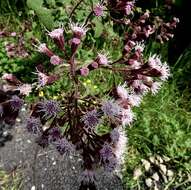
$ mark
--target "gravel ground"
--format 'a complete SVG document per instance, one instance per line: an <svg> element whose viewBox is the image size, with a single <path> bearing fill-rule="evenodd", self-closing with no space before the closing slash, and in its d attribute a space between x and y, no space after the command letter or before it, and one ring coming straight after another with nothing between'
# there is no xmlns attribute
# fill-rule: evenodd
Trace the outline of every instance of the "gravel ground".
<svg viewBox="0 0 191 190"><path fill-rule="evenodd" d="M81 165L82 161L79 156L72 156L68 157L60 156L57 151L50 147L43 149L37 145L34 141L35 140L34 136L29 134L24 128L21 121L19 121L14 129L11 130L14 136L12 141L6 143L5 147L0 148L0 167L7 171L11 171L18 168L22 173L22 178L23 190L78 190L79 186L79 175L81 172ZM98 190L122 190L124 189L122 185L121 180L117 177L113 175L103 172L99 172L97 181Z"/></svg>

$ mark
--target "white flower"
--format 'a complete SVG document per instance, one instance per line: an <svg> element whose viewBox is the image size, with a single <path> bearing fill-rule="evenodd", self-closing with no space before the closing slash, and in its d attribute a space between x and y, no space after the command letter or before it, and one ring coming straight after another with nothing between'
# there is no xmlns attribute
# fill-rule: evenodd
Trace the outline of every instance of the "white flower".
<svg viewBox="0 0 191 190"><path fill-rule="evenodd" d="M145 46L143 42L137 42L135 46L135 50L140 50L138 51L143 52L145 48Z"/></svg>
<svg viewBox="0 0 191 190"><path fill-rule="evenodd" d="M127 143L128 140L124 130L122 129L118 129L119 134L119 138L116 144L115 145L114 153L116 157L116 160L117 158L119 164L122 164L124 161L124 153L126 149Z"/></svg>
<svg viewBox="0 0 191 190"><path fill-rule="evenodd" d="M164 81L168 79L170 75L170 69L168 65L166 64L168 63L164 63L160 68L161 75L160 79Z"/></svg>
<svg viewBox="0 0 191 190"><path fill-rule="evenodd" d="M144 84L142 80L134 80L132 84L132 87L137 90L141 93L144 94L148 92L149 91L149 87Z"/></svg>
<svg viewBox="0 0 191 190"><path fill-rule="evenodd" d="M63 29L61 28L57 28L59 29L56 29L48 33L49 36L54 39L57 38L57 39L63 36Z"/></svg>
<svg viewBox="0 0 191 190"><path fill-rule="evenodd" d="M133 106L139 106L142 100L142 96L140 95L138 95L134 93L130 95L129 95L128 99L130 104Z"/></svg>
<svg viewBox="0 0 191 190"><path fill-rule="evenodd" d="M28 84L24 84L20 85L17 89L19 90L22 95L27 95L28 96L32 91L32 85Z"/></svg>
<svg viewBox="0 0 191 190"><path fill-rule="evenodd" d="M45 43L41 43L38 47L38 51L41 53L46 53L47 49L47 45Z"/></svg>
<svg viewBox="0 0 191 190"><path fill-rule="evenodd" d="M119 97L123 99L127 99L128 97L128 92L126 88L125 89L125 85L126 84L117 86L117 93Z"/></svg>
<svg viewBox="0 0 191 190"><path fill-rule="evenodd" d="M161 87L162 83L160 82L153 82L150 89L153 95L154 95L158 92Z"/></svg>
<svg viewBox="0 0 191 190"><path fill-rule="evenodd" d="M132 122L134 118L134 114L131 109L122 109L122 124L123 126L130 125Z"/></svg>
<svg viewBox="0 0 191 190"><path fill-rule="evenodd" d="M71 28L71 29L75 35L76 35L80 38L83 36L85 36L88 29L84 26L82 24L80 27L80 25L76 23L72 23L70 24Z"/></svg>
<svg viewBox="0 0 191 190"><path fill-rule="evenodd" d="M159 56L155 54L151 56L150 56L148 60L148 63L151 68L158 70L161 74L160 79L164 81L168 79L170 75L170 69L166 62L164 63L162 63L160 56Z"/></svg>
<svg viewBox="0 0 191 190"><path fill-rule="evenodd" d="M141 68L141 62L139 62L135 60L136 61L132 62L134 63L129 66L133 69L137 69Z"/></svg>

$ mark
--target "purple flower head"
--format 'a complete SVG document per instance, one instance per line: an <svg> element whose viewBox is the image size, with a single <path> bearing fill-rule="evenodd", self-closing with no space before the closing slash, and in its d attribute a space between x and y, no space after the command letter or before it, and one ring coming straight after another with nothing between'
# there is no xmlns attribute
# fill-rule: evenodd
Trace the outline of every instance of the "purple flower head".
<svg viewBox="0 0 191 190"><path fill-rule="evenodd" d="M61 28L57 28L59 29L56 29L48 33L49 36L53 39L60 39L58 38L63 37L63 29Z"/></svg>
<svg viewBox="0 0 191 190"><path fill-rule="evenodd" d="M86 35L87 29L83 26L78 25L80 24L76 24L72 23L71 26L71 30L73 31L74 35L74 37L78 38L79 39L80 39L84 36Z"/></svg>
<svg viewBox="0 0 191 190"><path fill-rule="evenodd" d="M117 117L120 113L120 107L115 102L110 100L111 101L106 101L102 106L101 108L105 115L106 115L111 118L113 117Z"/></svg>
<svg viewBox="0 0 191 190"><path fill-rule="evenodd" d="M62 63L62 59L58 56L57 55L53 55L52 57L51 55L50 62L50 63L54 65L58 65Z"/></svg>
<svg viewBox="0 0 191 190"><path fill-rule="evenodd" d="M99 66L97 62L93 61L91 64L91 66L95 69L97 69Z"/></svg>
<svg viewBox="0 0 191 190"><path fill-rule="evenodd" d="M39 52L42 53L46 54L49 58L50 57L54 55L54 53L49 49L45 43L40 44L38 47L37 47Z"/></svg>
<svg viewBox="0 0 191 190"><path fill-rule="evenodd" d="M27 119L27 126L26 126L29 132L31 132L35 134L40 134L42 131L42 127L41 122L39 118L31 117Z"/></svg>
<svg viewBox="0 0 191 190"><path fill-rule="evenodd" d="M153 82L150 88L151 91L154 96L157 92L158 92L161 87L162 83L160 82Z"/></svg>
<svg viewBox="0 0 191 190"><path fill-rule="evenodd" d="M132 10L134 6L134 2L133 1L131 2L127 2L125 7L125 11L126 15L130 15L132 12Z"/></svg>
<svg viewBox="0 0 191 190"><path fill-rule="evenodd" d="M16 111L20 110L24 103L25 102L16 95L12 96L12 98L10 100L11 109L14 111Z"/></svg>
<svg viewBox="0 0 191 190"><path fill-rule="evenodd" d="M113 154L112 147L108 144L104 144L101 150L100 151L100 157L103 162L105 162L111 158L112 156L113 158Z"/></svg>
<svg viewBox="0 0 191 190"><path fill-rule="evenodd" d="M89 72L89 69L86 67L84 67L80 69L80 72L81 76L88 76Z"/></svg>
<svg viewBox="0 0 191 190"><path fill-rule="evenodd" d="M61 132L59 128L57 127L52 128L49 132L49 140L50 142L54 142L60 139L61 137Z"/></svg>
<svg viewBox="0 0 191 190"><path fill-rule="evenodd" d="M131 109L123 109L122 112L122 124L123 126L130 125L132 122L134 118L134 115Z"/></svg>
<svg viewBox="0 0 191 190"><path fill-rule="evenodd" d="M4 106L0 105L0 117L2 117L3 113L3 107Z"/></svg>
<svg viewBox="0 0 191 190"><path fill-rule="evenodd" d="M48 84L49 78L50 77L45 74L37 70L37 73L34 74L37 74L38 84L39 87L42 87Z"/></svg>
<svg viewBox="0 0 191 190"><path fill-rule="evenodd" d="M72 38L71 43L72 45L76 45L76 46L80 44L81 42L81 40L77 38Z"/></svg>
<svg viewBox="0 0 191 190"><path fill-rule="evenodd" d="M84 170L81 174L79 178L80 182L84 185L95 184L96 180L95 172L94 172L91 170L85 169L87 170Z"/></svg>
<svg viewBox="0 0 191 190"><path fill-rule="evenodd" d="M110 134L110 135L112 142L112 143L116 143L119 139L120 134L119 133L117 129L116 128L112 130Z"/></svg>
<svg viewBox="0 0 191 190"><path fill-rule="evenodd" d="M61 155L65 155L64 154L68 155L75 150L75 149L74 145L69 142L66 138L61 138L63 139L60 139L57 141L55 143L56 148Z"/></svg>
<svg viewBox="0 0 191 190"><path fill-rule="evenodd" d="M105 162L104 163L104 167L105 171L110 172L111 172L116 168L117 164L117 160L114 156L110 158Z"/></svg>
<svg viewBox="0 0 191 190"><path fill-rule="evenodd" d="M61 110L60 106L58 102L54 100L45 100L45 101L40 103L40 108L39 112L44 112L44 117L47 119L53 118L57 116L57 115Z"/></svg>
<svg viewBox="0 0 191 190"><path fill-rule="evenodd" d="M86 114L82 117L82 121L84 122L86 128L94 128L100 123L99 114L98 115L97 110L94 110L86 112Z"/></svg>
<svg viewBox="0 0 191 190"><path fill-rule="evenodd" d="M98 16L103 16L103 7L104 9L103 4L102 6L99 2L93 9L95 16L100 17Z"/></svg>
<svg viewBox="0 0 191 190"><path fill-rule="evenodd" d="M109 61L106 55L104 54L99 53L96 59L96 62L100 65L106 65L110 62Z"/></svg>
<svg viewBox="0 0 191 190"><path fill-rule="evenodd" d="M17 89L19 90L22 95L24 95L28 96L32 91L32 85L28 84L24 84L20 85Z"/></svg>

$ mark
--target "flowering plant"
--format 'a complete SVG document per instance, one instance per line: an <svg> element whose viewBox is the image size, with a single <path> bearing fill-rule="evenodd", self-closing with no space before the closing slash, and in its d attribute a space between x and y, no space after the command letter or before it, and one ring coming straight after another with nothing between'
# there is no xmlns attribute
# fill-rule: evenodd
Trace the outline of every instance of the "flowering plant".
<svg viewBox="0 0 191 190"><path fill-rule="evenodd" d="M134 1L117 0L113 1L107 0L91 6L91 12L84 21L84 24L76 24L71 22L63 28L61 27L48 32L48 36L53 40L60 50L61 54L56 54L44 43L37 45L38 51L48 57L52 65L59 68L59 72L55 74L47 74L43 67L37 66L37 82L31 85L23 83L11 74L4 74L2 78L10 84L1 89L0 97L0 117L2 122L13 124L24 102L23 97L28 95L34 89L40 89L53 84L57 81L63 79L67 81L69 89L63 89L60 100L46 99L41 100L32 105L31 112L26 125L29 132L34 133L37 137L37 143L44 148L52 143L61 155L68 155L77 151L83 156L83 167L84 171L81 175L81 189L85 188L96 189L96 182L95 171L102 166L107 172L119 171L124 161L124 153L127 142L127 138L125 132L125 127L132 123L134 118L133 107L139 106L143 97L148 93L156 94L164 81L166 81L170 75L170 71L169 66L161 61L161 57L155 54L148 57L144 57L144 51L147 40L154 35L159 42L163 43L173 37L173 31L179 20L174 17L171 22L165 23L161 18L154 16L147 10L144 12L139 10L136 6ZM105 17L105 12L108 13L107 17L115 24L120 24L124 29L123 47L121 55L118 59L113 61L105 52L99 52L88 64L82 64L78 58L78 50L83 47L90 25L92 17ZM112 85L101 94L87 95L82 80L93 72L97 72L101 71L109 75L120 78L118 81L113 80ZM73 19L77 8L84 1L80 1L70 13L70 19ZM99 132L100 128L106 128L104 133Z"/></svg>

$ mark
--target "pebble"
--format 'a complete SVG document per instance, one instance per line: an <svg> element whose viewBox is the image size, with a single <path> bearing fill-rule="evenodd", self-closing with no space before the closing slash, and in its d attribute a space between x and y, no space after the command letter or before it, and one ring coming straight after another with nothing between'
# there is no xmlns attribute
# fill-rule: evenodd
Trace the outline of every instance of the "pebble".
<svg viewBox="0 0 191 190"><path fill-rule="evenodd" d="M147 178L145 181L146 185L149 187L153 186L152 185L152 179L151 178Z"/></svg>
<svg viewBox="0 0 191 190"><path fill-rule="evenodd" d="M31 190L36 190L36 188L37 187L33 186L32 185Z"/></svg>
<svg viewBox="0 0 191 190"><path fill-rule="evenodd" d="M56 165L56 161L55 160L52 164L52 165Z"/></svg>
<svg viewBox="0 0 191 190"><path fill-rule="evenodd" d="M159 181L159 175L155 172L152 176L152 177L155 181Z"/></svg>

